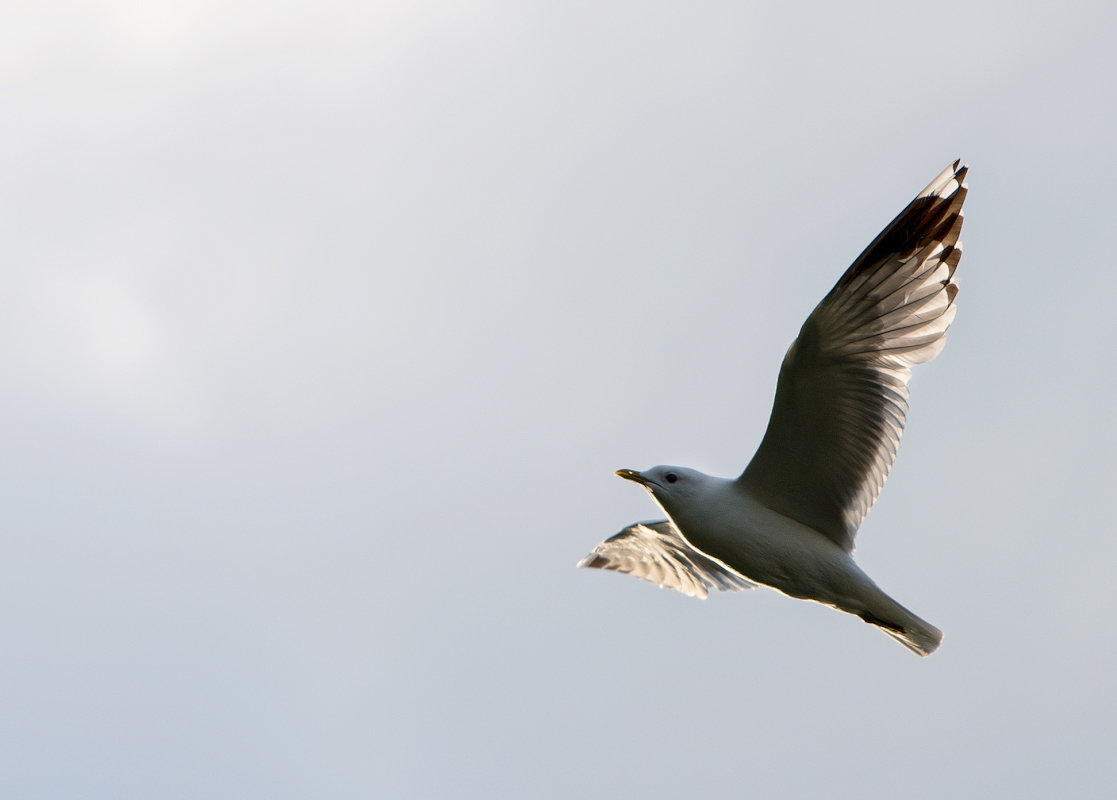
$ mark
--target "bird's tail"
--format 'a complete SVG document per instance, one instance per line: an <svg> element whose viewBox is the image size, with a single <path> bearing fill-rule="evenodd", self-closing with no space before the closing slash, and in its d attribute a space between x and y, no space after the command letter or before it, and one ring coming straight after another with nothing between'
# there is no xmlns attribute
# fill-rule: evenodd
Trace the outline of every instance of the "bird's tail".
<svg viewBox="0 0 1117 800"><path fill-rule="evenodd" d="M865 611L857 615L866 622L874 625L919 655L925 657L935 651L941 643L943 635L940 630L888 598L890 607L885 613L873 613Z"/></svg>

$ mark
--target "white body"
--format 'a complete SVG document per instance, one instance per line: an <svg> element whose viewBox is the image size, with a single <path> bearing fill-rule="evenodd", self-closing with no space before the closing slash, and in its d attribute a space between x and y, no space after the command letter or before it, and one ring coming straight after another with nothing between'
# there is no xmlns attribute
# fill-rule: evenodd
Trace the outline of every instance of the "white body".
<svg viewBox="0 0 1117 800"><path fill-rule="evenodd" d="M686 477L686 490L677 497L667 493L660 499L651 484L648 490L668 515L688 545L750 581L771 588L791 597L818 602L858 616L877 626L921 654L931 653L942 639L941 632L894 601L856 564L852 556L823 534L764 506L734 479L717 478L675 467L669 469ZM644 474L650 477L662 467Z"/></svg>

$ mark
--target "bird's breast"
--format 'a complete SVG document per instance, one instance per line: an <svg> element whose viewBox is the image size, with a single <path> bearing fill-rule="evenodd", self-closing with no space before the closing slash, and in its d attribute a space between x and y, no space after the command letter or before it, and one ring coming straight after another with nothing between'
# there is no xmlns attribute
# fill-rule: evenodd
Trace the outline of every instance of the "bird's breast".
<svg viewBox="0 0 1117 800"><path fill-rule="evenodd" d="M700 502L673 509L672 518L682 534L693 547L718 560L750 580L771 587L791 596L828 602L831 595L846 593L845 585L860 574L849 555L831 540L820 533L768 508L744 491L732 486L712 493Z"/></svg>

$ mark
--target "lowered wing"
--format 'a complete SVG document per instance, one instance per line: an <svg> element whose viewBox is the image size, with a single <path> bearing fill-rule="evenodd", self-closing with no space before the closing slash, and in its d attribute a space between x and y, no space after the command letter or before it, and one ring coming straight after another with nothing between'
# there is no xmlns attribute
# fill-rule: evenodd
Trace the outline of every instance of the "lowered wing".
<svg viewBox="0 0 1117 800"><path fill-rule="evenodd" d="M675 589L691 597L706 598L709 588L730 591L753 588L754 584L716 561L693 549L678 532L671 522L665 520L656 522L642 522L630 526L601 543L586 557L578 563L579 567L600 568L626 573L664 588Z"/></svg>

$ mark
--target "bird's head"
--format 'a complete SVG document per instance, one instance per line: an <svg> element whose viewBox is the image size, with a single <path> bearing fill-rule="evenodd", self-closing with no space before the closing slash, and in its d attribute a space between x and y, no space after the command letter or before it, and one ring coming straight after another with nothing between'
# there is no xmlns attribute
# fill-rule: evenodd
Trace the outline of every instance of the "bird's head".
<svg viewBox="0 0 1117 800"><path fill-rule="evenodd" d="M642 485L668 514L679 502L698 494L707 476L695 470L683 467L669 466L657 466L647 470L640 471L629 469L616 470L615 475Z"/></svg>

